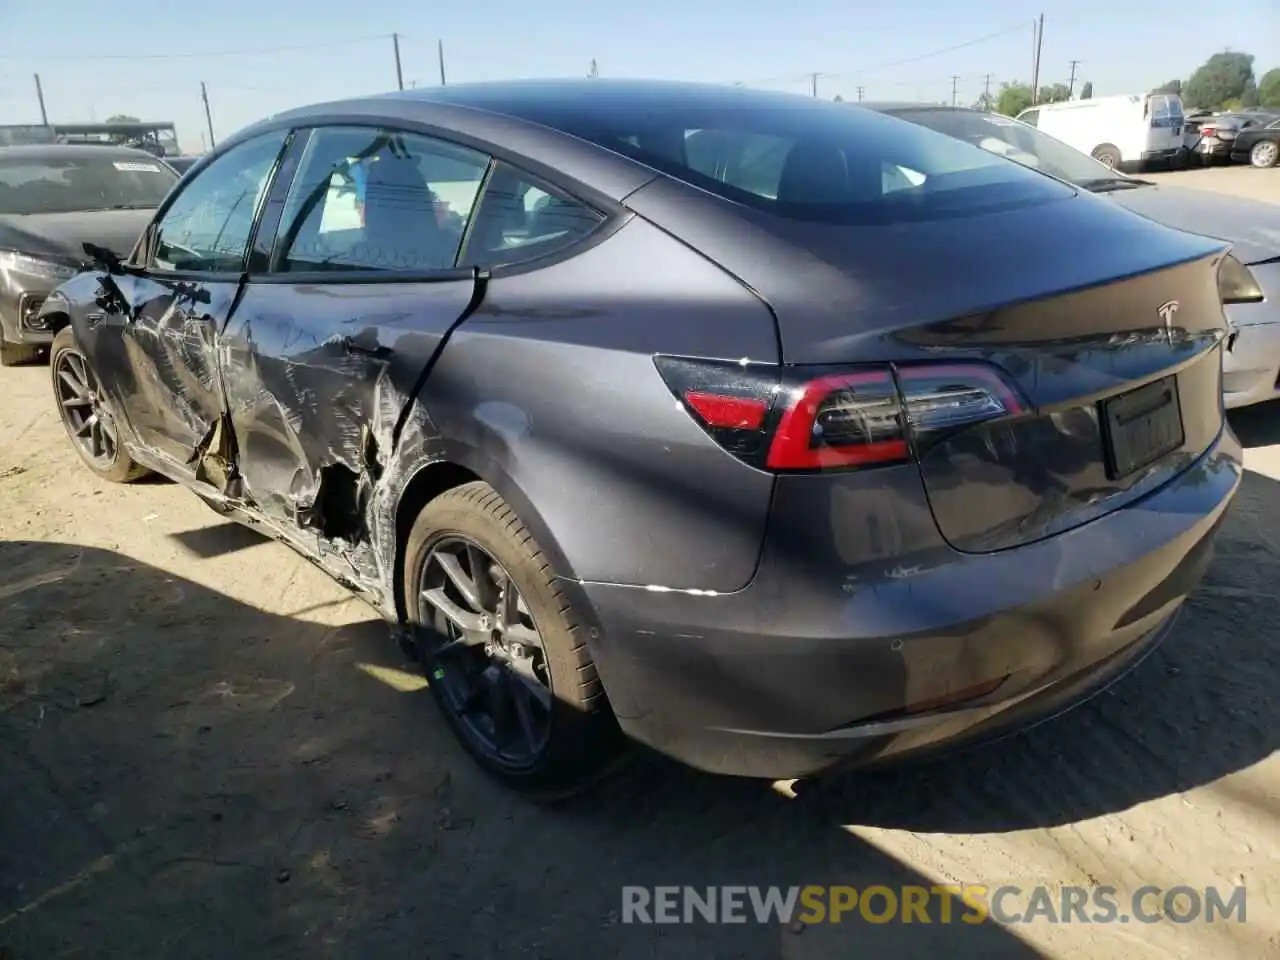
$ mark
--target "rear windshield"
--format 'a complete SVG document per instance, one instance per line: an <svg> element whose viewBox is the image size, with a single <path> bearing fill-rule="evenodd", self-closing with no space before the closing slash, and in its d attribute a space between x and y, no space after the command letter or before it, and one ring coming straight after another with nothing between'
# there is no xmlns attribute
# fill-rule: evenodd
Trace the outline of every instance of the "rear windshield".
<svg viewBox="0 0 1280 960"><path fill-rule="evenodd" d="M518 114L635 159L659 171L730 200L790 218L825 222L864 223L960 216L983 210L1023 205L1071 195L1070 189L985 151L921 127L852 106L800 98L744 96L740 101L728 96L708 105L691 96L687 104L671 98L633 110L582 109L557 111L553 107L522 103Z"/></svg>
<svg viewBox="0 0 1280 960"><path fill-rule="evenodd" d="M901 118L969 143L993 154L999 155L1079 186L1089 187L1101 180L1120 180L1111 170L1089 156L1045 134L1033 126L1004 116L963 109L939 108L935 109L908 109L900 113Z"/></svg>
<svg viewBox="0 0 1280 960"><path fill-rule="evenodd" d="M107 209L140 209L157 207L177 180L176 174L161 162L147 157L133 157L126 154L114 157L69 155L55 158L16 158L0 159L0 214L33 214L72 212Z"/></svg>

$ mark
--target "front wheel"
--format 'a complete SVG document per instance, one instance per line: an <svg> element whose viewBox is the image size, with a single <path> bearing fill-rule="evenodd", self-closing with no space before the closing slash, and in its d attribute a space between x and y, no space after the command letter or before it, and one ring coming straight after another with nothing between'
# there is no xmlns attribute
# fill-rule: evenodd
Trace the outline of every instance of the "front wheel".
<svg viewBox="0 0 1280 960"><path fill-rule="evenodd" d="M1105 166L1112 169L1117 168L1121 162L1122 157L1118 148L1111 144L1101 144L1092 151L1092 157Z"/></svg>
<svg viewBox="0 0 1280 960"><path fill-rule="evenodd" d="M591 783L623 756L623 741L584 639L583 619L562 591L537 543L505 501L485 482L471 482L449 490L426 505L414 523L406 547L404 577L406 609L435 701L458 739L486 771L519 790L548 795L564 795Z"/></svg>
<svg viewBox="0 0 1280 960"><path fill-rule="evenodd" d="M1280 159L1280 145L1273 141L1263 140L1255 144L1250 151L1250 164L1256 168L1267 168L1274 167Z"/></svg>
<svg viewBox="0 0 1280 960"><path fill-rule="evenodd" d="M120 428L115 416L104 396L97 378L85 356L76 345L72 329L66 327L55 336L51 349L50 366L54 395L59 414L73 447L90 470L100 478L109 482L128 483L145 476L149 471L135 462L120 443Z"/></svg>

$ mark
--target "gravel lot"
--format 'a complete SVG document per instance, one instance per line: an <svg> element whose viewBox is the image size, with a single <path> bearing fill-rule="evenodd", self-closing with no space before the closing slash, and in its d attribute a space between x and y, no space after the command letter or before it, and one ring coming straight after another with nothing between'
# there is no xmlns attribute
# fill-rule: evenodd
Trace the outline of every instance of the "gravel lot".
<svg viewBox="0 0 1280 960"><path fill-rule="evenodd" d="M409 957L707 958L1002 957L1280 957L1280 699L1280 404L1232 415L1248 451L1249 472L1219 541L1218 559L1171 640L1127 678L1083 708L993 748L898 769L799 786L791 799L762 783L710 778L649 756L587 798L544 809L507 794L472 769L386 633L365 607L289 551L223 521L188 494L166 483L105 487L81 468L55 417L44 367L0 371L0 958ZM1248 886L1247 923L875 925L854 921L804 929L762 925L620 925L621 887L628 884L1114 884L1123 896L1143 885ZM1163 176L1168 182L1280 200L1280 172L1233 168Z"/></svg>

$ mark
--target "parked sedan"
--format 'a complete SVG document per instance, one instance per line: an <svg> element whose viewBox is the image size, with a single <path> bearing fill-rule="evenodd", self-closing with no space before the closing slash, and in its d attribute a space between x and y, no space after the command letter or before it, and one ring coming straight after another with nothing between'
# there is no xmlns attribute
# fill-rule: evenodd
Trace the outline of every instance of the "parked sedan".
<svg viewBox="0 0 1280 960"><path fill-rule="evenodd" d="M1226 405L1232 409L1280 397L1280 206L1178 187L1168 187L1117 173L1035 128L1005 117L971 109L902 103L870 105L875 109L963 140L1073 184L1167 226L1225 240L1233 247L1219 274L1221 293L1234 331L1227 343L1223 379Z"/></svg>
<svg viewBox="0 0 1280 960"><path fill-rule="evenodd" d="M1209 560L1215 531L1239 482L1242 454L1221 413L1220 354L1227 328L1217 287L1226 245L1165 228L1078 189L914 124L811 98L705 85L589 80L454 86L319 105L276 116L231 138L177 187L125 264L106 254L47 301L40 317L56 328L52 387L70 439L91 472L117 482L156 470L307 555L402 628L449 726L485 769L519 787L557 790L584 782L620 755L619 730L702 769L778 779L994 736L1064 709L1124 672L1162 640Z"/></svg>
<svg viewBox="0 0 1280 960"><path fill-rule="evenodd" d="M1265 114L1255 123L1240 132L1233 141L1231 151L1231 159L1240 162L1247 162L1258 168L1270 168L1280 163L1280 115Z"/></svg>
<svg viewBox="0 0 1280 960"><path fill-rule="evenodd" d="M178 177L169 168L145 152L125 148L76 145L43 145L0 147L0 365L8 366L37 359L54 336L39 317L39 309L47 293L63 280L74 275L84 262L82 244L89 241L128 255L143 228Z"/></svg>

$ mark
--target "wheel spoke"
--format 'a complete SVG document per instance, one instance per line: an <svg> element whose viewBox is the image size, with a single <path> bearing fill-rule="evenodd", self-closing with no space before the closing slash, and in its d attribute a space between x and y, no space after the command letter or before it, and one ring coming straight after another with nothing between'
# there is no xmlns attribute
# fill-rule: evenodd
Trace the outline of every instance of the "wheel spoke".
<svg viewBox="0 0 1280 960"><path fill-rule="evenodd" d="M91 402L87 396L79 395L62 400L62 406L69 409L74 408L80 408L89 406Z"/></svg>
<svg viewBox="0 0 1280 960"><path fill-rule="evenodd" d="M92 413L89 417L85 418L81 424L75 430L75 436L82 438L91 434L92 429L97 422L97 415Z"/></svg>
<svg viewBox="0 0 1280 960"><path fill-rule="evenodd" d="M541 638L536 630L518 622L514 624L508 623L503 632L504 639L510 643L518 643L527 648L541 649Z"/></svg>
<svg viewBox="0 0 1280 960"><path fill-rule="evenodd" d="M100 420L95 415L93 425L89 435L90 444L93 455L96 458L103 456L102 425Z"/></svg>
<svg viewBox="0 0 1280 960"><path fill-rule="evenodd" d="M68 354L69 361L76 369L76 374L87 391L91 391L93 384L83 359L77 354Z"/></svg>
<svg viewBox="0 0 1280 960"><path fill-rule="evenodd" d="M443 587L438 587L427 591L422 594L423 599L466 635L475 638L482 633L487 636L480 614L465 610L449 599Z"/></svg>
<svg viewBox="0 0 1280 960"><path fill-rule="evenodd" d="M456 556L451 553L441 551L434 554L434 558L451 582L469 605L475 610L480 610L478 587L475 580L467 575Z"/></svg>
<svg viewBox="0 0 1280 960"><path fill-rule="evenodd" d="M531 749L537 748L538 738L530 705L529 688L517 677L508 680L511 698L514 704L516 716L527 745Z"/></svg>
<svg viewBox="0 0 1280 960"><path fill-rule="evenodd" d="M74 374L74 372L69 370L65 368L59 371L59 378L72 392L76 398L81 399L88 403L88 392L82 383Z"/></svg>
<svg viewBox="0 0 1280 960"><path fill-rule="evenodd" d="M521 672L515 672L513 676L515 683L522 687L525 693L545 711L550 712L552 708L553 697L551 691L534 676Z"/></svg>
<svg viewBox="0 0 1280 960"><path fill-rule="evenodd" d="M498 586L495 582L491 567L492 562L483 550L469 543L466 546L467 561L477 592L477 600L479 608L491 612L497 612Z"/></svg>

